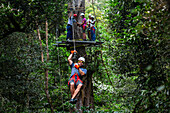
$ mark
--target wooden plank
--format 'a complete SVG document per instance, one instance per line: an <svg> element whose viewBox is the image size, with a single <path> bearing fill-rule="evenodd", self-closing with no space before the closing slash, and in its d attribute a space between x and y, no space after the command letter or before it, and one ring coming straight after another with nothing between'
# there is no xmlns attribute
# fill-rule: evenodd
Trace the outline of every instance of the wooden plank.
<svg viewBox="0 0 170 113"><path fill-rule="evenodd" d="M79 41L70 40L66 41L63 41L55 42L59 44L60 43L74 43L75 41L75 43L88 44L101 44L105 42L101 42L91 41Z"/></svg>
<svg viewBox="0 0 170 113"><path fill-rule="evenodd" d="M79 41L70 40L66 41L62 41L62 42L69 43L74 43L75 41L75 43L88 44L95 44L97 42L95 41Z"/></svg>
<svg viewBox="0 0 170 113"><path fill-rule="evenodd" d="M88 41L77 41L73 40L69 40L67 41L57 41L55 45L54 43L54 46L61 47L67 47L71 48L74 44L75 42L76 47L83 47L84 46L85 47L96 46L101 44L105 42Z"/></svg>

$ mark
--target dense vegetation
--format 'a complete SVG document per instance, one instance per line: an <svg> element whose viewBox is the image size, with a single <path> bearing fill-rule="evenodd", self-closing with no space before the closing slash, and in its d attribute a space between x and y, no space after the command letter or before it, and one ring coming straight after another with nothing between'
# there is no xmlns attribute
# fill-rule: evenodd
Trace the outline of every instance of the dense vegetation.
<svg viewBox="0 0 170 113"><path fill-rule="evenodd" d="M86 4L86 16L87 18L89 13L95 15L97 32L96 30L97 41L104 41L104 44L99 47L88 48L86 49L87 55L91 57L92 62L87 62L87 68L93 70L94 100L95 112L99 111L104 112L145 112L152 113L161 112L165 113L168 112L169 104L169 73L170 69L169 64L169 36L169 1L163 0L93 0L92 1L88 0ZM0 63L0 112L51 112L51 105L55 112L69 112L69 108L72 106L68 102L70 95L67 85L67 81L70 73L70 69L67 63L67 58L70 52L63 48L57 48L53 45L56 40L66 40L67 9L68 0L53 0L49 1L41 0L1 0L0 9ZM48 89L50 98L46 98L45 87L45 74L47 68L49 80L48 83ZM48 60L47 54L45 23L46 19L48 22L48 47L50 59ZM40 29L42 47L42 51L40 45L37 33L37 29ZM44 62L41 61L41 54L43 51ZM49 104L51 100L52 105ZM81 109L88 109L84 107Z"/></svg>

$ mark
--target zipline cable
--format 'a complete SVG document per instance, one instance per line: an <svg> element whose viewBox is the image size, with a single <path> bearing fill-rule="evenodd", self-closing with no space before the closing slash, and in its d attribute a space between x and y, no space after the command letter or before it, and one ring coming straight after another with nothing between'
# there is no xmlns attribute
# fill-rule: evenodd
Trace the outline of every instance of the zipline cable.
<svg viewBox="0 0 170 113"><path fill-rule="evenodd" d="M74 50L76 50L75 45L74 32L74 20L73 22L74 18L73 13L72 14L72 18L73 16L72 23L72 28L73 38L74 42L73 40L74 44ZM73 11L71 12L75 11L75 1L73 0Z"/></svg>
<svg viewBox="0 0 170 113"><path fill-rule="evenodd" d="M72 32L73 40L74 50L76 50L75 42L74 33L74 20L73 11L75 11L75 1L74 0L72 1L73 5L72 3L73 7L72 16ZM74 62L76 58L76 52L74 52L73 57Z"/></svg>

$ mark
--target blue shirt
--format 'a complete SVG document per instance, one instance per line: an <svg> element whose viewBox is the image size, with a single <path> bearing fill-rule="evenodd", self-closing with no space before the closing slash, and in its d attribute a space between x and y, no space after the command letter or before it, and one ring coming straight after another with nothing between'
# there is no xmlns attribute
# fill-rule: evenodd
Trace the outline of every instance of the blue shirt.
<svg viewBox="0 0 170 113"><path fill-rule="evenodd" d="M78 69L75 68L75 64L73 63L70 65L71 69L71 74L70 78L76 73L78 73L79 78L82 79L81 75L78 70ZM86 74L87 73L87 69L83 68L79 68Z"/></svg>

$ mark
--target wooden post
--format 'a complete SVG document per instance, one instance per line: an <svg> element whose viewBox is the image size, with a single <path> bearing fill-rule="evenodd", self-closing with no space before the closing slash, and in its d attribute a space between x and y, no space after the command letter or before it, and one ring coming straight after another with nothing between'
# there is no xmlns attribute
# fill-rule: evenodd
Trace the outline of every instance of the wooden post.
<svg viewBox="0 0 170 113"><path fill-rule="evenodd" d="M87 70L87 75L83 77L83 84L84 84L81 90L77 96L78 97L76 97L78 101L77 100L76 107L76 111L73 109L70 110L70 112L80 112L80 113L84 111L80 108L82 107L86 107L90 109L92 108L93 110L94 106L93 91L92 76L93 72L91 70ZM68 5L68 9L71 10L73 10L73 13L77 14L77 19L76 17L77 22L81 23L82 22L82 18L80 16L81 13L85 13L85 0L72 0ZM78 40L83 39L83 37L82 28L76 25L78 24L74 23L74 29L73 27L74 34L74 38L72 39L80 39ZM88 59L88 58L84 56L86 56L86 54L85 47L78 47L80 48L76 48L77 52L78 52L77 57L78 59L80 56L85 57L86 61L87 63Z"/></svg>

